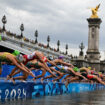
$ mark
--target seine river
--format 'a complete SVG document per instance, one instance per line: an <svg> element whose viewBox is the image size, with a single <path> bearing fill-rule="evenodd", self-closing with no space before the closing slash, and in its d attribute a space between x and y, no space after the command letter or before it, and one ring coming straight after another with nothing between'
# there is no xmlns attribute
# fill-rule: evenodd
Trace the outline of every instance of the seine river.
<svg viewBox="0 0 105 105"><path fill-rule="evenodd" d="M99 91L87 92L83 93L69 94L62 95L50 96L46 96L34 99L30 99L18 100L13 101L13 100L1 103L0 104L1 105L105 105L105 90L101 90Z"/></svg>

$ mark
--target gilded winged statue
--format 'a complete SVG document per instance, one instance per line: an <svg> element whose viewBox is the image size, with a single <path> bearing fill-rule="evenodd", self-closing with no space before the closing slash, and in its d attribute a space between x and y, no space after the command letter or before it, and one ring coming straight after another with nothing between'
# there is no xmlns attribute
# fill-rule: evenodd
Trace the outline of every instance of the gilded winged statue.
<svg viewBox="0 0 105 105"><path fill-rule="evenodd" d="M91 18L98 18L98 17L97 13L100 6L100 4L98 5L94 8L91 8L92 13Z"/></svg>

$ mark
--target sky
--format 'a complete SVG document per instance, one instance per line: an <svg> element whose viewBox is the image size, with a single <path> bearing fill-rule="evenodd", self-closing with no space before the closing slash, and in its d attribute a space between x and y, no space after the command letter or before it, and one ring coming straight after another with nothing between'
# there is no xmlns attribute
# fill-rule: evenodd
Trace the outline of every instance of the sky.
<svg viewBox="0 0 105 105"><path fill-rule="evenodd" d="M88 8L95 7L100 3L101 5L99 9L98 15L102 20L101 26L100 29L100 51L102 52L102 56L104 56L105 49L104 47L105 43L104 38L105 40L105 29L104 31L105 25L105 0L0 0L0 19L2 19L3 15L6 15L7 19L6 29L9 30L14 33L19 34L20 34L20 26L22 22L24 25L25 30L24 31L24 36L30 39L35 39L34 34L36 29L37 31L38 29L38 35L39 33L38 40L40 42L46 44L47 42L47 36L49 35L51 40L50 43L51 46L56 48L57 47L56 44L59 39L60 41L60 49L64 51L65 51L65 45L68 44L69 46L69 54L79 55L79 46L81 42L83 42L85 46L85 48L84 52L86 52L88 44L88 26L87 17L88 19L91 15L91 10ZM0 20L0 27L2 27L2 23Z"/></svg>

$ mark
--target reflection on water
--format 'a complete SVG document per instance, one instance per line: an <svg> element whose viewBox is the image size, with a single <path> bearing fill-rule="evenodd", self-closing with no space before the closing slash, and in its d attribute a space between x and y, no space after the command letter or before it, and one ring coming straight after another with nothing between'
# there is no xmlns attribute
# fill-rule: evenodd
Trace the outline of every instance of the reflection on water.
<svg viewBox="0 0 105 105"><path fill-rule="evenodd" d="M7 105L105 105L105 90L99 90L101 91L87 92L83 93L69 94L61 95L51 96L47 96L39 98L34 99L30 99L24 100L26 99L22 100L14 100L16 101L11 100L4 103L2 103L0 104Z"/></svg>

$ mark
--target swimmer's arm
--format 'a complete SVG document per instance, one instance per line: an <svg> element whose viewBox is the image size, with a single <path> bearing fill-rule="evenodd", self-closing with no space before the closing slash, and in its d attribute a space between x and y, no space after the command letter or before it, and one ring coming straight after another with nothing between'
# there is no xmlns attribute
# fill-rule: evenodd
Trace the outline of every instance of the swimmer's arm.
<svg viewBox="0 0 105 105"><path fill-rule="evenodd" d="M78 73L76 73L72 68L67 70L71 71L74 75L79 76L85 79L86 81L87 79L86 78Z"/></svg>
<svg viewBox="0 0 105 105"><path fill-rule="evenodd" d="M71 72L77 76L81 77L86 80L88 79L86 78L79 73L74 71L74 70L71 69Z"/></svg>
<svg viewBox="0 0 105 105"><path fill-rule="evenodd" d="M36 69L33 67L29 69L31 70L31 71Z"/></svg>
<svg viewBox="0 0 105 105"><path fill-rule="evenodd" d="M87 78L78 73L75 74L80 77L81 77L86 80L89 80Z"/></svg>
<svg viewBox="0 0 105 105"><path fill-rule="evenodd" d="M19 67L14 67L9 75L10 76L14 76L14 74L18 68Z"/></svg>
<svg viewBox="0 0 105 105"><path fill-rule="evenodd" d="M20 63L22 66L24 68L28 71L30 72L30 70L22 63Z"/></svg>
<svg viewBox="0 0 105 105"><path fill-rule="evenodd" d="M62 64L67 66L71 66L73 68L75 67L71 64L64 62L59 62Z"/></svg>
<svg viewBox="0 0 105 105"><path fill-rule="evenodd" d="M52 72L48 66L47 66L46 62L43 61L41 56L40 55L36 53L36 54L39 59L45 66L47 71L51 73L52 75L56 77L56 75L52 73Z"/></svg>
<svg viewBox="0 0 105 105"><path fill-rule="evenodd" d="M76 74L76 72L71 68L69 68L68 71L72 72L75 76Z"/></svg>
<svg viewBox="0 0 105 105"><path fill-rule="evenodd" d="M20 65L19 65L15 59L11 59L11 60L15 66L24 71L26 71L26 69Z"/></svg>
<svg viewBox="0 0 105 105"><path fill-rule="evenodd" d="M48 62L59 69L60 69L56 64L56 63L47 59Z"/></svg>
<svg viewBox="0 0 105 105"><path fill-rule="evenodd" d="M39 60L43 63L46 64L42 59L42 55L41 57L40 54L36 52L36 55Z"/></svg>
<svg viewBox="0 0 105 105"><path fill-rule="evenodd" d="M19 70L13 73L13 76L21 72L20 68Z"/></svg>
<svg viewBox="0 0 105 105"><path fill-rule="evenodd" d="M84 68L80 68L80 71L86 71L88 74L89 69L88 71L87 68L83 67Z"/></svg>
<svg viewBox="0 0 105 105"><path fill-rule="evenodd" d="M36 69L35 67L33 67L29 69L30 71L35 70L35 71L40 69Z"/></svg>

